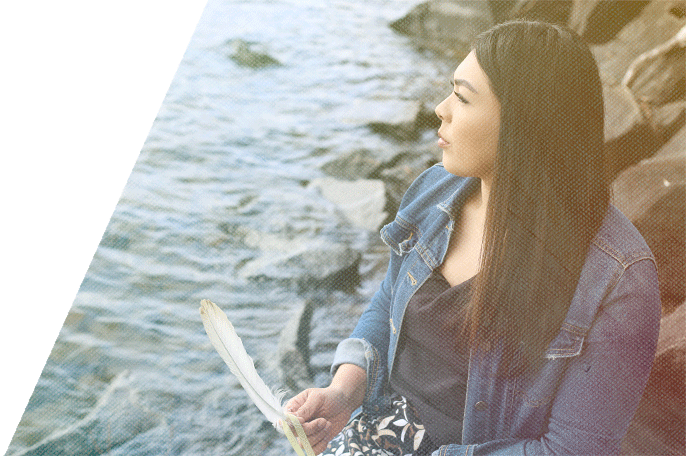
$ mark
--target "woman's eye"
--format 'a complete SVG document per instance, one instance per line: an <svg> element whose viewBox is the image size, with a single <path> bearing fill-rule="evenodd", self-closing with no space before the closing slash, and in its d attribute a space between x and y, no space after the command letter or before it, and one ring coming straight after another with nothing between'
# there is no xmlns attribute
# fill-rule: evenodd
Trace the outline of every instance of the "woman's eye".
<svg viewBox="0 0 686 456"><path fill-rule="evenodd" d="M468 101L461 95L457 92L455 91L453 92L458 99L461 103L468 104Z"/></svg>
<svg viewBox="0 0 686 456"><path fill-rule="evenodd" d="M453 92L458 99L461 103L468 104L468 102L464 97L459 94L455 88L455 82L452 80L450 80L451 87L453 88Z"/></svg>

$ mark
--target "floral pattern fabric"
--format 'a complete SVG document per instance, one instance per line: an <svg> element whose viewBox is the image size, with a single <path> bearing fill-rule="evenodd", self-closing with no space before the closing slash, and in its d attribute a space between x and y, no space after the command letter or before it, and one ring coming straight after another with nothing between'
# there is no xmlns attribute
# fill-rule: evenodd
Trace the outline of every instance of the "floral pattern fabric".
<svg viewBox="0 0 686 456"><path fill-rule="evenodd" d="M396 394L393 398L391 416L371 417L363 413L355 418L335 437L330 441L322 456L416 456L425 434L424 428L419 421L415 410L404 397Z"/></svg>

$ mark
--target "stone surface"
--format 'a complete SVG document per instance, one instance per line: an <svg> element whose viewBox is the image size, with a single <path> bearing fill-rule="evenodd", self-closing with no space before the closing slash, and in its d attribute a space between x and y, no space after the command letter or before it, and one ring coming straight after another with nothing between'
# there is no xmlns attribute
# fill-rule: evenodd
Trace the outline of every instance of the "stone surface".
<svg viewBox="0 0 686 456"><path fill-rule="evenodd" d="M608 142L619 138L638 128L644 123L644 119L640 109L630 91L625 87L621 85L611 86L607 85L603 87L603 93L605 108L605 141Z"/></svg>
<svg viewBox="0 0 686 456"><path fill-rule="evenodd" d="M686 299L686 216L686 128L683 128L654 156L624 171L613 183L614 204L632 221L644 237L655 256L658 267L663 308L669 309Z"/></svg>
<svg viewBox="0 0 686 456"><path fill-rule="evenodd" d="M649 2L631 22L623 27L611 40L604 44L592 46L592 50L598 61L601 77L606 84L613 85L621 82L630 65L636 57L670 40L686 24L686 19L674 14L673 9L683 2L667 0ZM634 2L620 2L625 5Z"/></svg>
<svg viewBox="0 0 686 456"><path fill-rule="evenodd" d="M288 322L282 330L278 346L279 369L283 383L295 394L313 386L313 379L310 364L310 329L314 305L313 300L308 300Z"/></svg>
<svg viewBox="0 0 686 456"><path fill-rule="evenodd" d="M268 244L269 255L262 255L252 260L246 262L240 270L240 275L245 279L255 282L268 281L295 282L302 289L322 288L341 289L347 289L354 288L360 279L357 270L361 255L350 246L346 244L333 242L329 239L315 238L304 238L288 239L275 236L271 240L269 234L262 234L259 241L261 245Z"/></svg>
<svg viewBox="0 0 686 456"><path fill-rule="evenodd" d="M566 24L569 18L573 4L572 0L558 0L554 1L542 0L517 0L514 4L509 14L510 19L519 18L537 20L560 24Z"/></svg>
<svg viewBox="0 0 686 456"><path fill-rule="evenodd" d="M280 62L263 51L257 44L238 39L230 41L229 43L232 49L230 57L237 65L253 68L262 68L272 66L279 66Z"/></svg>
<svg viewBox="0 0 686 456"><path fill-rule="evenodd" d="M638 16L651 1L639 1L635 0L628 2L624 0L575 0L570 15L568 25L583 37L589 44L603 44L610 40L628 23Z"/></svg>
<svg viewBox="0 0 686 456"><path fill-rule="evenodd" d="M138 435L165 423L161 416L143 407L139 402L136 390L131 387L129 373L124 371L115 378L90 412L81 420L66 429L59 430L30 448L15 454L15 456L30 456L49 455L60 456L109 454L109 452L131 440Z"/></svg>
<svg viewBox="0 0 686 456"><path fill-rule="evenodd" d="M684 99L686 95L686 26L684 26L673 38L658 46L638 56L631 64L621 83L629 88L636 99L653 107Z"/></svg>
<svg viewBox="0 0 686 456"><path fill-rule="evenodd" d="M339 179L348 180L354 180L362 178L367 178L380 166L382 162L379 158L375 157L372 151L364 149L355 151L341 157L336 158L326 163L322 166L322 170L328 175Z"/></svg>
<svg viewBox="0 0 686 456"><path fill-rule="evenodd" d="M459 1L431 0L417 6L406 15L391 24L391 28L400 33L412 36L417 42L421 46L436 50L451 56L465 56L470 42L477 34L491 26L494 22L488 2L480 1Z"/></svg>
<svg viewBox="0 0 686 456"><path fill-rule="evenodd" d="M646 389L623 444L623 449L626 455L686 455L686 397L684 390L686 383L686 325L686 302L672 313L662 318L656 355Z"/></svg>
<svg viewBox="0 0 686 456"><path fill-rule="evenodd" d="M354 181L346 181L333 178L320 178L310 182L309 187L315 189L321 193L323 197L341 209L345 216L354 226L376 232L381 226L387 215L384 211L386 203L385 190L383 182L376 180L361 179Z"/></svg>

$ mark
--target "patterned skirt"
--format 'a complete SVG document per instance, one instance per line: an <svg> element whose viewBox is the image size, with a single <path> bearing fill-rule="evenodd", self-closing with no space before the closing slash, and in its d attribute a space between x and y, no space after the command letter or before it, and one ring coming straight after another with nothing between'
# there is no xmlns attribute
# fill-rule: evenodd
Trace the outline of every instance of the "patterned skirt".
<svg viewBox="0 0 686 456"><path fill-rule="evenodd" d="M424 427L419 421L415 410L404 397L396 394L392 398L392 409L389 416L371 417L363 413L359 415L349 422L337 436L330 441L322 456L416 456L430 455L434 449L425 435Z"/></svg>

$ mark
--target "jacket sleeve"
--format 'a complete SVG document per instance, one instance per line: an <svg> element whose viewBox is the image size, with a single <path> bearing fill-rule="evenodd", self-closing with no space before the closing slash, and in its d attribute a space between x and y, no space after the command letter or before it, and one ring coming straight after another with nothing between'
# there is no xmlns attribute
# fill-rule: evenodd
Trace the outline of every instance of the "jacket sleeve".
<svg viewBox="0 0 686 456"><path fill-rule="evenodd" d="M419 211L434 207L444 194L445 188L458 188L469 180L449 175L441 165L435 165L422 173L412 184L403 196L395 220L381 230L381 238L390 247L390 258L385 278L366 309L361 316L350 338L344 340L338 345L331 370L332 374L343 363L354 364L367 369L367 388L363 406L366 412L374 414L383 413L391 407L385 389L388 383L388 356L390 341L390 313L394 286L403 262L411 248L405 234L411 237L412 225L402 217L406 212L421 218L424 214L416 215Z"/></svg>
<svg viewBox="0 0 686 456"><path fill-rule="evenodd" d="M587 337L584 352L570 359L553 402L547 432L536 439L502 439L470 445L447 445L434 452L432 456L463 455L509 455L619 455L621 443L639 403L649 375L656 348L660 321L660 302L656 267L650 259L644 259L627 266L617 284L606 298Z"/></svg>
<svg viewBox="0 0 686 456"><path fill-rule="evenodd" d="M338 345L332 367L332 373L343 363L355 364L366 369L367 375L367 387L363 405L365 412L378 413L386 408L385 404L374 402L383 397L382 391L387 379L387 358L390 336L390 328L389 324L390 314L391 290L401 262L401 257L392 251L387 272L385 278L366 309L362 314L350 338L344 340Z"/></svg>

